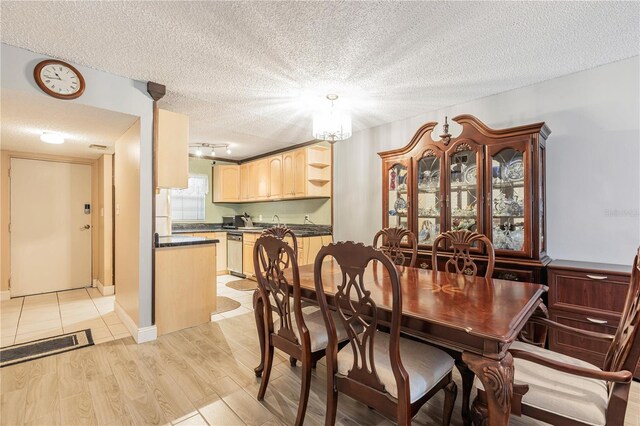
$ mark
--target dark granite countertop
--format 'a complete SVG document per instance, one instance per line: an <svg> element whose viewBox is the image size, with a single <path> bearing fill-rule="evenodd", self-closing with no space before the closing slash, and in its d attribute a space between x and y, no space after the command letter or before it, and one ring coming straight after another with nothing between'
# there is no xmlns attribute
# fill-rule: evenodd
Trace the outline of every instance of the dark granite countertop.
<svg viewBox="0 0 640 426"><path fill-rule="evenodd" d="M173 235L171 236L159 237L159 241L156 245L157 248L176 247L181 246L188 246L210 244L215 244L219 242L219 239L214 239L202 237L183 236L177 235Z"/></svg>
<svg viewBox="0 0 640 426"><path fill-rule="evenodd" d="M235 232L261 233L264 229L274 226L273 224L259 223L254 224L260 229L244 229L240 228L231 230L223 228L221 223L174 223L172 226L172 234L191 233L224 232L232 231ZM303 237L323 236L332 235L332 227L329 225L310 225L288 224L287 226L293 231L296 236Z"/></svg>

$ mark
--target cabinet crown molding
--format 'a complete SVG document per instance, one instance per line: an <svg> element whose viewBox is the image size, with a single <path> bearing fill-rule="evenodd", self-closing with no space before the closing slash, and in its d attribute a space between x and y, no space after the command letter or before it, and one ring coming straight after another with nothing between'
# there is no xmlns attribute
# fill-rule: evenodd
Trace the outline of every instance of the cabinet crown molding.
<svg viewBox="0 0 640 426"><path fill-rule="evenodd" d="M456 137L452 137L445 141L441 139L432 139L432 133L439 122L429 122L421 126L416 132L408 144L404 147L392 150L377 153L382 159L410 153L420 145L420 142L425 140L434 144L439 144L444 149L452 145L457 141L464 138L469 138L473 139L474 135L479 135L491 138L495 140L510 138L534 133L538 133L545 139L550 135L551 131L544 122L539 122L531 124L501 129L494 129L488 126L476 117L470 114L462 114L451 119L462 126L462 132Z"/></svg>

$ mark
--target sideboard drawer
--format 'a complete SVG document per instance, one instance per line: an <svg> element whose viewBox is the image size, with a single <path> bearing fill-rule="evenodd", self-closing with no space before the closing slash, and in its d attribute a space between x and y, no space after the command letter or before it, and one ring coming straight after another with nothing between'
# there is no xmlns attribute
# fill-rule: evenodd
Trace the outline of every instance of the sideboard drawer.
<svg viewBox="0 0 640 426"><path fill-rule="evenodd" d="M507 268L494 267L493 278L498 279L513 281L528 282L533 283L537 282L533 271L531 270L507 269Z"/></svg>
<svg viewBox="0 0 640 426"><path fill-rule="evenodd" d="M570 333L549 329L549 344L550 350L557 352L566 354L589 362L599 367L603 366L605 355L609 348L609 342L584 338ZM614 335L616 331L619 319L614 316L602 316L550 310L550 319L561 324L584 330Z"/></svg>
<svg viewBox="0 0 640 426"><path fill-rule="evenodd" d="M560 270L549 268L549 308L568 309L588 312L597 311L619 315L623 308L629 284L629 275L618 275L593 271L582 271Z"/></svg>

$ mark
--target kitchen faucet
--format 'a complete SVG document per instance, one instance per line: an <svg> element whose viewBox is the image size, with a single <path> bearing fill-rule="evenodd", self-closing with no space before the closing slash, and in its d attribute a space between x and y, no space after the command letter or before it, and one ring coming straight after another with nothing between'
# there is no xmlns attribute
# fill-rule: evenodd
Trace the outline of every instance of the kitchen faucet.
<svg viewBox="0 0 640 426"><path fill-rule="evenodd" d="M277 225L280 226L280 219L278 215L276 214L275 213L272 219L272 222L277 219Z"/></svg>

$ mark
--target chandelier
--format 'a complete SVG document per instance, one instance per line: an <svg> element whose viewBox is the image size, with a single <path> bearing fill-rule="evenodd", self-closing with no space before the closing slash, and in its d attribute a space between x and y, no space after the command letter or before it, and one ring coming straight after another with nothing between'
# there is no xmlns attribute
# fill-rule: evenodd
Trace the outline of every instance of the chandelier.
<svg viewBox="0 0 640 426"><path fill-rule="evenodd" d="M313 138L320 140L324 140L333 142L348 139L352 134L351 116L346 112L334 107L334 101L338 100L338 95L334 94L329 94L325 97L331 102L330 108L316 113L313 118Z"/></svg>
<svg viewBox="0 0 640 426"><path fill-rule="evenodd" d="M207 155L212 157L216 155L216 149L224 149L227 155L231 155L232 152L229 144L220 144L200 143L195 144L190 144L188 148L195 148L195 153L194 151L195 156L200 157Z"/></svg>

